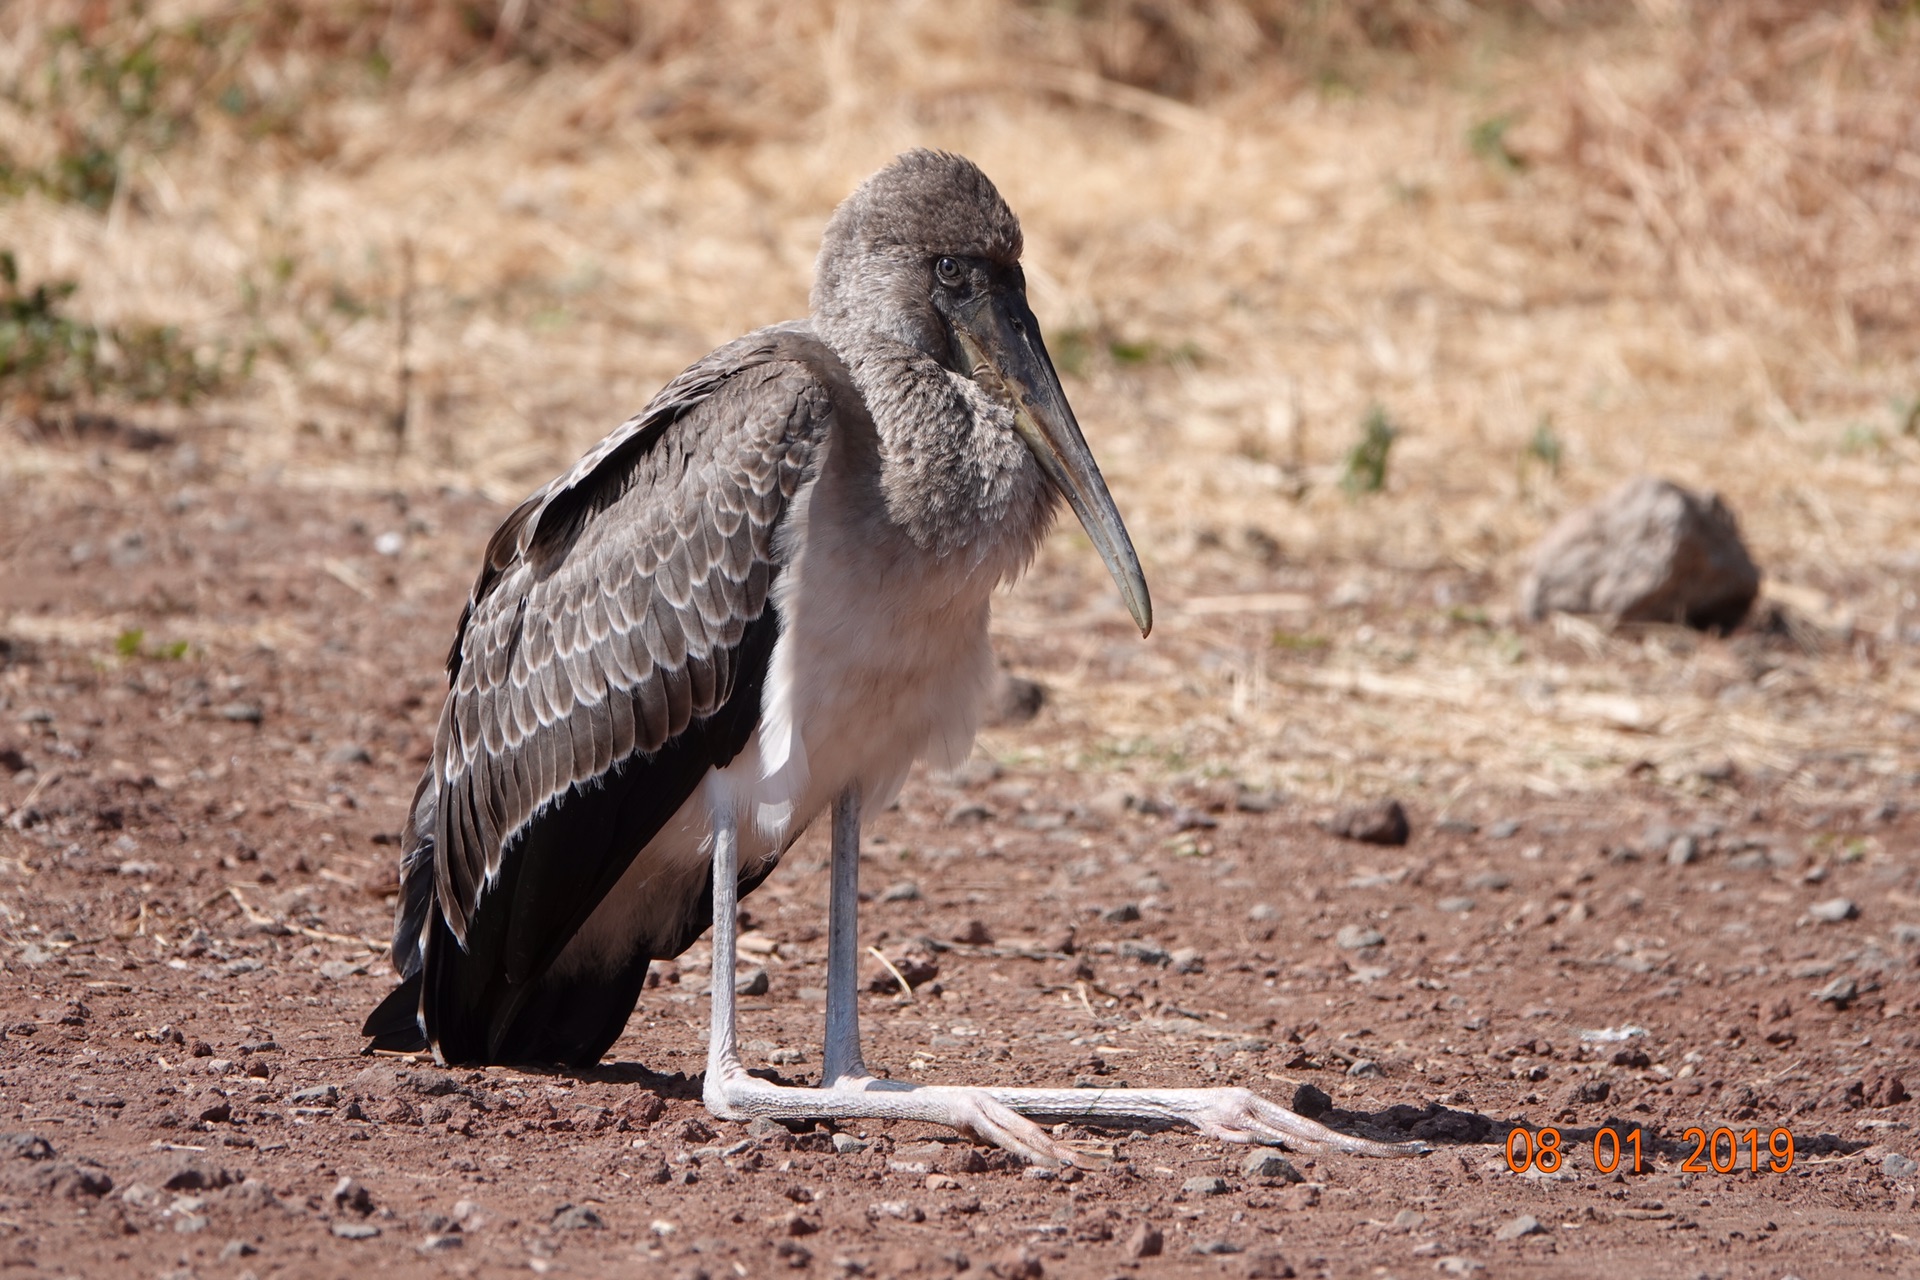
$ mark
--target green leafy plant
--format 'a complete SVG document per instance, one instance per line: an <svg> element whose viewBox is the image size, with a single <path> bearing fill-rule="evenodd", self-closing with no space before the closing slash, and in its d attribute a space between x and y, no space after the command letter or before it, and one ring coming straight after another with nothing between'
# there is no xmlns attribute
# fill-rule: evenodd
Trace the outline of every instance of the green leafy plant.
<svg viewBox="0 0 1920 1280"><path fill-rule="evenodd" d="M1468 144L1473 153L1498 169L1508 173L1524 172L1527 163L1507 145L1506 135L1516 122L1514 113L1503 113L1476 123L1468 130Z"/></svg>
<svg viewBox="0 0 1920 1280"><path fill-rule="evenodd" d="M1348 453L1341 482L1341 488L1351 496L1380 492L1385 487L1391 447L1402 431L1389 418L1381 406L1373 405L1362 422L1361 437Z"/></svg>
<svg viewBox="0 0 1920 1280"><path fill-rule="evenodd" d="M97 327L67 316L62 307L78 289L74 281L43 281L29 288L22 286L18 262L11 250L0 250L0 400L23 402L30 414L42 406L102 397L135 403L171 402L185 406L224 387L229 371L223 359L203 360L174 327L145 324Z"/></svg>

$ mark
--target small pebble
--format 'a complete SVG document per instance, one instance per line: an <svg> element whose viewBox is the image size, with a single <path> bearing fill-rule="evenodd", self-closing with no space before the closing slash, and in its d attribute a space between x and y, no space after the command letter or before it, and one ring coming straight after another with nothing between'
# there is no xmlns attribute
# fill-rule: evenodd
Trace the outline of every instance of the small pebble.
<svg viewBox="0 0 1920 1280"><path fill-rule="evenodd" d="M382 1233L379 1227L369 1223L339 1222L331 1225L331 1233L336 1237L348 1240L366 1240L378 1237Z"/></svg>
<svg viewBox="0 0 1920 1280"><path fill-rule="evenodd" d="M1809 914L1814 920L1824 923L1836 923L1853 919L1858 913L1856 906L1851 900L1844 897L1837 897L1816 903L1809 910Z"/></svg>
<svg viewBox="0 0 1920 1280"><path fill-rule="evenodd" d="M1668 847L1666 860L1670 866L1685 866L1695 861L1698 853L1698 843L1692 835L1682 835L1675 838Z"/></svg>
<svg viewBox="0 0 1920 1280"><path fill-rule="evenodd" d="M1527 1236L1545 1233L1547 1229L1535 1216L1523 1214L1508 1221L1496 1230L1495 1239L1501 1241L1513 1241Z"/></svg>
<svg viewBox="0 0 1920 1280"><path fill-rule="evenodd" d="M1369 1059L1358 1059L1352 1063L1347 1072L1349 1078L1377 1078L1383 1076L1383 1071L1376 1061Z"/></svg>
<svg viewBox="0 0 1920 1280"><path fill-rule="evenodd" d="M1382 945L1385 941L1385 935L1379 930L1370 926L1348 925L1340 928L1335 935L1335 942L1337 947L1344 950L1357 950Z"/></svg>
<svg viewBox="0 0 1920 1280"><path fill-rule="evenodd" d="M1304 1183L1304 1176L1289 1160L1275 1152L1262 1150L1253 1152L1242 1162L1241 1169L1244 1175L1251 1178L1279 1179L1291 1183Z"/></svg>
<svg viewBox="0 0 1920 1280"><path fill-rule="evenodd" d="M1489 839L1498 840L1508 839L1516 835L1521 828L1521 824L1517 820L1499 820L1487 828L1486 834Z"/></svg>
<svg viewBox="0 0 1920 1280"><path fill-rule="evenodd" d="M1183 1183L1182 1190L1188 1195L1210 1196L1224 1194L1229 1190L1228 1182L1217 1176L1203 1175L1190 1178Z"/></svg>
<svg viewBox="0 0 1920 1280"><path fill-rule="evenodd" d="M832 1137L831 1141L835 1151L841 1154L856 1154L867 1150L869 1144L850 1134L844 1133L835 1133Z"/></svg>
<svg viewBox="0 0 1920 1280"><path fill-rule="evenodd" d="M1452 914L1464 914L1472 911L1475 906L1475 901L1472 897L1460 896L1450 896L1439 900L1436 905L1440 911Z"/></svg>
<svg viewBox="0 0 1920 1280"><path fill-rule="evenodd" d="M1140 1222L1125 1242L1126 1257L1140 1259L1159 1256L1163 1252L1164 1236L1161 1230L1145 1222Z"/></svg>

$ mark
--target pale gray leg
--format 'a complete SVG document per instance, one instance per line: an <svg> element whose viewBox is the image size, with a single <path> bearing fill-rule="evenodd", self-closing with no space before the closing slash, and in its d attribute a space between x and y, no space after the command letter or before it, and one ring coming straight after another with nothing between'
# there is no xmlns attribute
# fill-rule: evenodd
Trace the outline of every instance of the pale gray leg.
<svg viewBox="0 0 1920 1280"><path fill-rule="evenodd" d="M991 1142L1038 1164L1072 1163L1073 1152L983 1090L940 1086L917 1086L845 1073L861 1069L856 1043L850 1051L844 1041L829 1050L842 1076L825 1087L814 1089L777 1086L748 1075L737 1054L735 972L737 948L738 842L734 804L716 778L712 815L714 906L711 979L712 1021L703 1099L710 1112L723 1119L868 1119L915 1120L944 1125L979 1140ZM835 965L830 919L829 991L841 991L846 1035L858 1036L852 1017L858 955L850 941L843 944L845 964ZM836 861L848 851L858 859L857 797L836 812L836 834L845 812L852 840L835 840ZM848 917L854 899L849 878ZM849 918L846 936L855 934Z"/></svg>
<svg viewBox="0 0 1920 1280"><path fill-rule="evenodd" d="M857 1000L859 957L857 921L861 795L857 781L837 798L833 812L829 918L827 996L822 1085L829 1088L845 1080L872 1078L863 1061L859 1037Z"/></svg>
<svg viewBox="0 0 1920 1280"><path fill-rule="evenodd" d="M1386 1144L1339 1133L1242 1088L1094 1089L980 1088L925 1086L871 1078L859 1047L857 1007L857 903L860 795L853 787L836 800L833 823L828 954L828 1000L822 1088L778 1087L747 1075L736 1050L734 981L737 943L738 853L735 813L722 787L714 787L712 1020L704 1100L710 1112L724 1119L910 1119L942 1124L1040 1163L1072 1163L1075 1156L1026 1117L1118 1127L1190 1126L1215 1139L1376 1156L1413 1156L1429 1149L1421 1143Z"/></svg>

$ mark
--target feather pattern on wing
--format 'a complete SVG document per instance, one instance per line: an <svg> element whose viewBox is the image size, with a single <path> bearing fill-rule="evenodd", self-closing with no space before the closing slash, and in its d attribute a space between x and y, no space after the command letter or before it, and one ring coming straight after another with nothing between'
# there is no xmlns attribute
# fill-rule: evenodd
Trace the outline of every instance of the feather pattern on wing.
<svg viewBox="0 0 1920 1280"><path fill-rule="evenodd" d="M449 661L451 688L431 764L435 899L454 936L460 940L518 833L571 790L596 784L634 753L651 754L724 705L733 694L736 651L749 625L768 608L778 526L834 411L832 389L818 372L823 347L800 327L762 331L720 349L669 384L643 413L619 427L563 476L522 503L491 540Z"/></svg>

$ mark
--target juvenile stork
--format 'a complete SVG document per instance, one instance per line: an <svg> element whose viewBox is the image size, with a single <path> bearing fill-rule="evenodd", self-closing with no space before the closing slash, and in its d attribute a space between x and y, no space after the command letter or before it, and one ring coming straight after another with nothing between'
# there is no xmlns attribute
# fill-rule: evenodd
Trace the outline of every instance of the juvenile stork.
<svg viewBox="0 0 1920 1280"><path fill-rule="evenodd" d="M521 503L492 537L449 656L450 690L407 824L393 959L404 980L365 1023L374 1049L431 1050L445 1064L594 1064L623 1032L652 959L679 956L712 923L712 1016L704 1101L719 1118L897 1118L941 1123L1045 1164L1074 1157L1028 1117L1119 1125L1184 1123L1231 1142L1297 1143L1377 1155L1406 1151L1329 1130L1242 1089L1096 1090L918 1086L873 1077L862 1062L857 1030L855 913L861 806L888 804L917 757L953 765L967 756L994 665L987 636L991 592L1026 567L1063 496L1083 523L1144 636L1152 624L1148 591L1131 542L1066 400L1025 297L1019 223L984 173L959 156L921 150L902 155L838 207L824 234L808 322L774 325L726 345L692 366L564 475ZM827 806L833 806L826 1032L819 1088L778 1087L747 1074L735 1048L736 905Z"/></svg>

